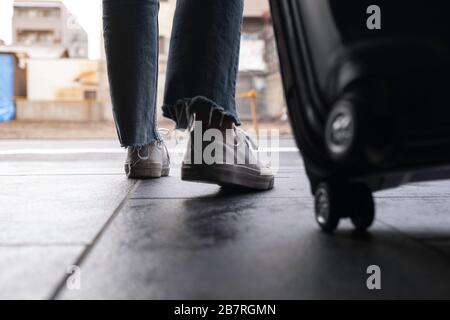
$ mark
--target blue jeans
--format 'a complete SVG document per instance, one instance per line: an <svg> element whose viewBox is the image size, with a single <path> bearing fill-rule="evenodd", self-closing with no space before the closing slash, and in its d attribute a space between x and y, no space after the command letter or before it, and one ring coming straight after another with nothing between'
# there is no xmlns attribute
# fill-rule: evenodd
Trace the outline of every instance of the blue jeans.
<svg viewBox="0 0 450 320"><path fill-rule="evenodd" d="M224 116L229 116L238 126L240 123L235 106L235 89L239 58L240 40L243 11L243 0L177 0L171 40L164 97L163 114L176 122L177 128L184 129L188 127L193 119L192 115L201 108L206 108L212 112L218 112ZM160 139L156 123L156 101L158 70L158 22L159 0L103 0L104 37L112 103L119 138L122 146L140 146L150 144Z"/></svg>

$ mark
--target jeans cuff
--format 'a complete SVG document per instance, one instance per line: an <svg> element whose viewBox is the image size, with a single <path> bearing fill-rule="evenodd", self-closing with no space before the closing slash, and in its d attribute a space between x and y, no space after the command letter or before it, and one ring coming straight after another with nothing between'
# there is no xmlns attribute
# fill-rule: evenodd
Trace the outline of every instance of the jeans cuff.
<svg viewBox="0 0 450 320"><path fill-rule="evenodd" d="M121 146L122 148L135 147L143 147L154 144L163 140L160 139L158 138L154 138L141 142L128 142L120 141Z"/></svg>
<svg viewBox="0 0 450 320"><path fill-rule="evenodd" d="M184 98L179 100L174 104L164 104L162 108L164 117L171 119L176 122L176 129L180 129L183 130L189 128L192 124L194 118L193 115L197 107L202 108L207 108L211 110L217 111L226 116L230 117L237 126L241 125L241 122L235 111L228 111L226 110L215 102L214 101L203 96L198 96L191 98Z"/></svg>

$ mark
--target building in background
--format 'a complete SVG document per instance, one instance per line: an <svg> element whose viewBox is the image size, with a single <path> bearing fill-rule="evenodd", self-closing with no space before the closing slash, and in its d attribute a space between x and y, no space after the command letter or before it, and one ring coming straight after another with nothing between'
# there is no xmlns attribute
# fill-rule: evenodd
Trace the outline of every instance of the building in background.
<svg viewBox="0 0 450 320"><path fill-rule="evenodd" d="M17 120L34 121L68 121L73 122L100 121L105 120L104 113L104 107L99 102L99 61L88 59L88 35L61 1L39 0L30 1L24 0L14 0L13 5L12 34L12 44L0 46L0 54L13 54L17 59L12 61L16 64L15 70L15 88L25 88L15 93L14 98L15 115ZM19 79L21 86L16 85Z"/></svg>
<svg viewBox="0 0 450 320"><path fill-rule="evenodd" d="M158 113L159 119L162 119L162 112L161 107L163 103L166 75L167 66L171 34L173 21L173 17L175 12L176 4L176 0L160 0L159 23L159 77L158 81L157 104Z"/></svg>
<svg viewBox="0 0 450 320"><path fill-rule="evenodd" d="M61 1L36 0L32 1L22 0L15 0L12 30L13 45L9 46L0 46L0 52L14 53L19 58L20 66L26 69L26 83L27 95L16 102L17 119L27 120L84 121L113 120L108 81L103 39L101 39L101 57L99 61L93 61L86 59L88 52L87 34L78 24ZM286 108L285 105L274 35L270 15L268 0L245 0L238 82L236 92L238 109L243 121L252 119L251 99L240 95L249 91L257 91L257 115L260 120L279 120ZM163 100L171 32L176 0L161 0L159 18L159 72L157 109L160 114Z"/></svg>
<svg viewBox="0 0 450 320"><path fill-rule="evenodd" d="M281 77L275 39L270 13L270 8L268 0L245 0L240 57L239 73L237 87L237 105L241 116L245 121L251 117L250 99L246 98L241 98L240 95L245 92L251 90L255 90L257 94L257 110L259 118L265 120L277 120L283 117L286 110Z"/></svg>
<svg viewBox="0 0 450 320"><path fill-rule="evenodd" d="M266 21L264 17L269 16L270 8L268 0L244 0L244 19L242 33L257 33L261 31L264 27L266 25Z"/></svg>
<svg viewBox="0 0 450 320"><path fill-rule="evenodd" d="M79 24L63 3L59 1L39 1L15 0L13 6L13 14L12 31L13 47L22 47L25 52L27 48L41 48L41 50L65 50L70 58L88 58L88 36L85 30Z"/></svg>

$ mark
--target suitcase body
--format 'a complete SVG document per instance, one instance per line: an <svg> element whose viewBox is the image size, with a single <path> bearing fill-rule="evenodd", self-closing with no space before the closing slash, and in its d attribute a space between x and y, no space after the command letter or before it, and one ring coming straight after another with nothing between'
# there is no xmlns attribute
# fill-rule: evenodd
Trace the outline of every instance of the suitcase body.
<svg viewBox="0 0 450 320"><path fill-rule="evenodd" d="M358 231L367 229L374 220L374 207L372 192L401 185L408 182L450 178L450 2L442 0L374 0L271 0L272 17L277 41L286 100L296 140L303 157L312 192L315 196L316 219L324 231L333 231L341 218L350 217Z"/></svg>

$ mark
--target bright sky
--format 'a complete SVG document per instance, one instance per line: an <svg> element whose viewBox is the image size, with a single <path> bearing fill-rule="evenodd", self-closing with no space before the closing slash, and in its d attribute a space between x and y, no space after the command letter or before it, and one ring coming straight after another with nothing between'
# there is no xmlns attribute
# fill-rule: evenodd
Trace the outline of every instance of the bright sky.
<svg viewBox="0 0 450 320"><path fill-rule="evenodd" d="M91 59L100 58L100 43L101 21L101 0L62 0L72 14L76 16L79 22L89 35L89 55ZM13 12L12 7L13 0L0 0L0 39L3 39L7 44L11 43L11 21Z"/></svg>

